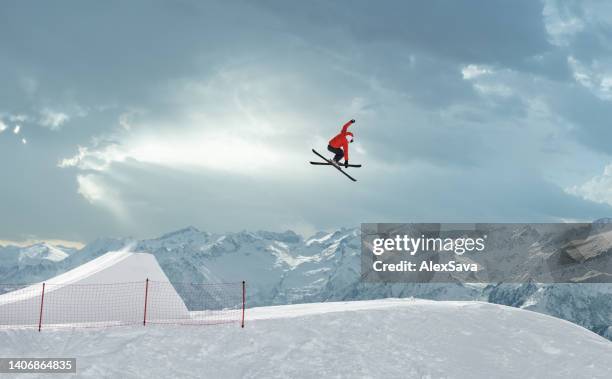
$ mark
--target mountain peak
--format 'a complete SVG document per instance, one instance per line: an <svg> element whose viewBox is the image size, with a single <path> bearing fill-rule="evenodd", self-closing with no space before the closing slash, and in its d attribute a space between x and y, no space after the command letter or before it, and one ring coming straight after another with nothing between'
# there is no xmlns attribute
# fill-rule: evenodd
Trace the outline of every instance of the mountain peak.
<svg viewBox="0 0 612 379"><path fill-rule="evenodd" d="M256 233L264 238L278 241L288 243L298 243L302 241L302 237L291 230L289 230L282 232L276 232L260 231Z"/></svg>
<svg viewBox="0 0 612 379"><path fill-rule="evenodd" d="M19 261L26 260L45 260L57 262L61 261L65 259L69 256L66 252L45 242L40 242L28 247L23 248L19 256Z"/></svg>
<svg viewBox="0 0 612 379"><path fill-rule="evenodd" d="M600 218L594 221L593 220L593 224L608 224L612 223L612 218L610 217L603 217L605 218Z"/></svg>
<svg viewBox="0 0 612 379"><path fill-rule="evenodd" d="M190 226L171 232L165 234L158 238L160 239L164 239L173 237L183 235L197 234L202 233L200 230L192 226Z"/></svg>

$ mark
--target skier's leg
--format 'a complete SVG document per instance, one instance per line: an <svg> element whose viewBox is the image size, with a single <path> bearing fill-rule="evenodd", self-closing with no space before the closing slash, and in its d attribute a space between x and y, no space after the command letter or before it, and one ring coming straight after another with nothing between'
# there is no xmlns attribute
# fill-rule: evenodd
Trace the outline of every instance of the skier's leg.
<svg viewBox="0 0 612 379"><path fill-rule="evenodd" d="M344 157L344 152L341 148L337 148L336 154L334 158L335 161L338 162Z"/></svg>
<svg viewBox="0 0 612 379"><path fill-rule="evenodd" d="M328 145L328 151L329 151L335 154L334 158L332 159L337 162L338 162L343 158L344 154L343 150L340 148L336 148L330 145Z"/></svg>

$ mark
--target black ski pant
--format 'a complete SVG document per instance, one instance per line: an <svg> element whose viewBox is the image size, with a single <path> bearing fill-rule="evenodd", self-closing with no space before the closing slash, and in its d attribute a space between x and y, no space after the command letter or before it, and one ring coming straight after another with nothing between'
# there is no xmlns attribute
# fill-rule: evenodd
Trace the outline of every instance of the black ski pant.
<svg viewBox="0 0 612 379"><path fill-rule="evenodd" d="M327 150L335 154L334 158L333 159L338 162L343 158L344 154L343 150L341 148L337 148L330 145L328 145Z"/></svg>

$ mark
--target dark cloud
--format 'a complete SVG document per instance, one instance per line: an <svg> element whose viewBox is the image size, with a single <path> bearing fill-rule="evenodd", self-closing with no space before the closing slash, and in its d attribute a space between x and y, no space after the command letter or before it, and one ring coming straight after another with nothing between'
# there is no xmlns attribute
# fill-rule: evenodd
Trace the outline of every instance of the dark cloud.
<svg viewBox="0 0 612 379"><path fill-rule="evenodd" d="M609 100L604 100L598 97L591 91L576 84L571 90L559 92L550 98L550 102L559 115L569 121L574 126L572 133L578 141L594 149L607 154L612 154L612 145L608 142L612 140L612 129L610 126L610 120L612 120L612 108Z"/></svg>
<svg viewBox="0 0 612 379"><path fill-rule="evenodd" d="M526 59L551 50L542 18L542 3L526 0L516 1L511 4L504 1L488 1L483 3L451 2L440 0L421 2L389 1L374 5L366 0L347 3L322 1L296 4L279 1L268 1L262 2L283 17L286 23L292 25L295 33L301 36L305 31L318 40L330 40L335 43L343 36L342 31L351 34L359 45L349 47L359 49L373 43L393 43L393 49L404 49L420 52L424 51L465 63L475 62L497 64L508 66L520 65Z"/></svg>

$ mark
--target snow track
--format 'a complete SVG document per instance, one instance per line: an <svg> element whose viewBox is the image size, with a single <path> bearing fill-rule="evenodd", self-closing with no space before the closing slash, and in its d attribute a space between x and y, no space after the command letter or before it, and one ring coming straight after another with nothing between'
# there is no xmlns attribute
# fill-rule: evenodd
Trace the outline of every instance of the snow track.
<svg viewBox="0 0 612 379"><path fill-rule="evenodd" d="M54 356L77 357L79 377L91 378L118 377L250 378L323 377L428 378L612 378L612 343L585 329L568 322L533 312L485 303L471 302L442 302L406 299L387 299L383 300L339 303L320 303L247 309L247 324L244 330L235 325L208 327L158 327L123 327L95 330L52 331L8 330L0 331L0 356Z"/></svg>

